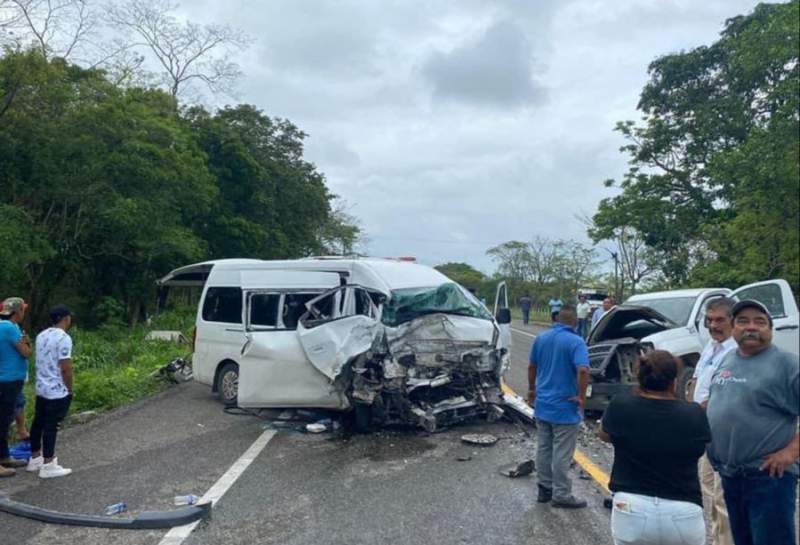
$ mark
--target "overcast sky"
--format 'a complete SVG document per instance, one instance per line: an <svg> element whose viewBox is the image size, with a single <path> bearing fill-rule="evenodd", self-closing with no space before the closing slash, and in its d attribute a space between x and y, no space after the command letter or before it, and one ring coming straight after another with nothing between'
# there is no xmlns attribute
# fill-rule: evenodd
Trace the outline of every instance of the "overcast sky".
<svg viewBox="0 0 800 545"><path fill-rule="evenodd" d="M288 118L309 134L306 156L326 175L330 189L347 201L369 237L368 253L380 256L412 255L428 265L461 260L490 273L495 267L485 253L489 247L510 240L528 240L537 235L586 241L585 228L574 215L594 212L600 199L612 194L601 182L626 171L626 157L617 151L624 141L612 130L617 120L637 119L636 103L647 76L647 66L657 56L715 42L726 18L750 12L757 2L740 0L616 0L398 1L198 0L184 3L183 12L194 21L228 23L250 34L256 41L239 61L245 75L239 84L239 101L253 103L269 115Z"/></svg>

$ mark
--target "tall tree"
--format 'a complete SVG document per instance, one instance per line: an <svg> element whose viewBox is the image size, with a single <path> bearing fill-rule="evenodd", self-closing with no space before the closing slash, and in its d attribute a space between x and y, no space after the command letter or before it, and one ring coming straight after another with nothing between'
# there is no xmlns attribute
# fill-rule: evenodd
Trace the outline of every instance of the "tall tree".
<svg viewBox="0 0 800 545"><path fill-rule="evenodd" d="M0 203L15 211L15 216L47 243L25 268L25 291L32 302L35 317L40 314L55 292L71 285L71 297L85 304L102 296L115 296L126 305L131 318L138 316L144 302L152 297L154 279L171 267L204 256L206 244L188 227L208 208L217 192L203 155L186 126L179 121L175 100L160 91L134 89L124 90L110 84L99 71L81 69L58 58L49 60L37 51L8 52L0 60L0 96L9 92L3 87L18 80L2 78L7 66L14 75L17 65L26 67L20 89L0 120Z"/></svg>
<svg viewBox="0 0 800 545"><path fill-rule="evenodd" d="M473 291L477 292L482 289L487 279L483 273L466 263L456 262L450 262L438 265L434 268L459 284Z"/></svg>
<svg viewBox="0 0 800 545"><path fill-rule="evenodd" d="M322 234L330 225L332 195L328 192L323 175L303 158L303 132L288 120L270 118L253 106L241 105L236 107L229 107L212 114L199 107L188 110L186 118L208 157L209 167L217 178L220 192L211 216L198 228L208 242L210 255L214 257L247 256L265 258L290 258L323 252Z"/></svg>
<svg viewBox="0 0 800 545"><path fill-rule="evenodd" d="M621 181L608 180L606 185L617 185L623 190L618 196L603 200L594 218L597 228L609 233L619 228L634 229L656 258L663 274L674 284L705 280L722 271L717 263L725 263L724 282L737 283L781 275L798 287L797 223L800 180L797 149L800 28L800 2L794 0L785 4L759 4L750 15L729 18L718 42L657 59L649 67L650 79L642 93L638 107L644 115L644 123L621 122L616 127L630 142L621 150L630 155L630 168ZM789 223L770 225L767 215L786 218Z"/></svg>

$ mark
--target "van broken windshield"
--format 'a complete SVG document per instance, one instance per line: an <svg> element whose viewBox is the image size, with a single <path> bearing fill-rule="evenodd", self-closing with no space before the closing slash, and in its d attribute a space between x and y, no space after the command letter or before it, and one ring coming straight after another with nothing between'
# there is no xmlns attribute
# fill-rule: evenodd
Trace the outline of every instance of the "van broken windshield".
<svg viewBox="0 0 800 545"><path fill-rule="evenodd" d="M393 290L391 298L384 304L382 321L385 325L393 327L427 314L439 313L461 315L487 320L492 320L492 315L473 295L456 283L445 283L436 287L410 288Z"/></svg>

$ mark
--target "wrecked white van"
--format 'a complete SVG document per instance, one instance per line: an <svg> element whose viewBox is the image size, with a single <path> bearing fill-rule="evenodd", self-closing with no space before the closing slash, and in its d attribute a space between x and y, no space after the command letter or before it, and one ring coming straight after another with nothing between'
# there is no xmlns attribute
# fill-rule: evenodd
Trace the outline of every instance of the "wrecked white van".
<svg viewBox="0 0 800 545"><path fill-rule="evenodd" d="M471 418L495 419L510 408L531 417L524 402L501 392L501 378L510 361L510 316L504 284L498 288L494 315L467 290L432 268L405 261L386 259L313 258L289 261L271 261L235 259L204 262L176 269L159 281L160 286L204 286L197 315L193 362L195 379L212 387L224 403L249 408L286 408L297 407L355 411L359 425L419 425L430 431Z"/></svg>

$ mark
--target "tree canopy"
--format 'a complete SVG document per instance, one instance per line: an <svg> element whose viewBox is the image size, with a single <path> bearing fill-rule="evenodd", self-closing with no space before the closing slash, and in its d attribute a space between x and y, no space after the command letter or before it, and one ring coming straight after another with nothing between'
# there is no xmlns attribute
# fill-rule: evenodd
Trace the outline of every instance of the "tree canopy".
<svg viewBox="0 0 800 545"><path fill-rule="evenodd" d="M154 280L173 268L197 260L228 257L291 258L327 252L325 236L347 219L332 214L332 198L322 174L302 157L305 134L288 120L271 118L251 105L232 106L212 113L199 106L181 109L172 94L158 89L120 86L110 82L103 71L82 68L59 58L46 58L39 50L6 50L0 58L0 245L2 296L21 295L31 302L34 320L40 320L45 308L57 299L76 305L85 321L97 320L104 309L115 308L130 322L135 322L154 298ZM359 228L355 227L340 236L357 238Z"/></svg>
<svg viewBox="0 0 800 545"><path fill-rule="evenodd" d="M718 42L656 59L649 67L650 79L644 88L637 108L643 113L642 122L624 121L616 126L629 142L620 150L630 156L630 168L621 180L606 180L606 185L621 188L619 195L603 199L588 234L596 241L613 238L622 227L641 236L649 251L649 258L670 285L715 283L732 286L768 278L785 277L796 290L800 285L800 165L799 155L800 69L800 2L795 0L785 4L760 4L750 14L729 18Z"/></svg>

